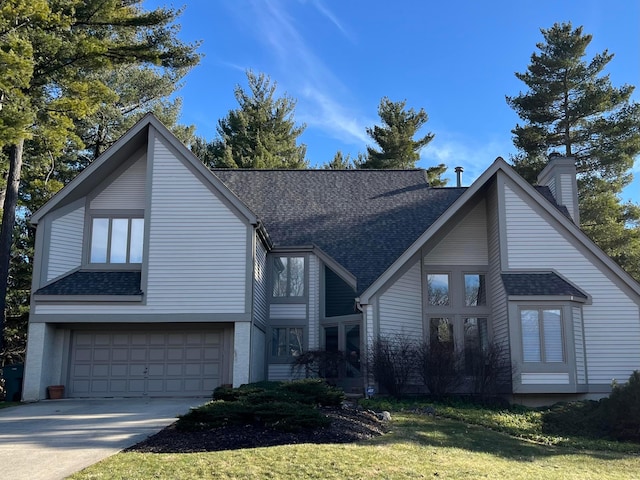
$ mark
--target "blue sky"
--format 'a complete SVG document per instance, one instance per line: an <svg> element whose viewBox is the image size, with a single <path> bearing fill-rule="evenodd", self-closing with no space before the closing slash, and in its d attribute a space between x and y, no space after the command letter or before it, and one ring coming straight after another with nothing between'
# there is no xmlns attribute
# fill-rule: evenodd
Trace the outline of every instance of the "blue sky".
<svg viewBox="0 0 640 480"><path fill-rule="evenodd" d="M187 0L180 18L180 38L185 41L203 41L199 51L205 55L200 64L188 75L178 95L183 98L182 123L196 125L198 135L213 140L217 121L238 105L232 92L236 83L246 87L246 69L265 73L277 82L279 95L287 94L297 100L295 120L308 126L300 140L307 145L307 156L313 167L330 161L338 150L354 156L372 143L364 129L379 122L377 108L381 97L407 101L407 107L424 108L430 119L420 133L433 132L436 138L421 151L420 168L445 162L450 185L455 182L454 166L464 166L463 183L468 186L498 155L508 160L514 150L511 131L519 119L505 102L505 95L516 95L525 87L513 74L525 71L537 43L542 41L541 28L549 28L556 22L571 22L594 36L587 53L588 57L607 49L616 55L606 69L614 86L637 85L633 98L640 102L640 3L636 0L540 0L498 1L456 0L443 1L319 0ZM636 181L624 191L624 198L640 203L640 158L635 164ZM145 7L183 4L157 0L145 0Z"/></svg>

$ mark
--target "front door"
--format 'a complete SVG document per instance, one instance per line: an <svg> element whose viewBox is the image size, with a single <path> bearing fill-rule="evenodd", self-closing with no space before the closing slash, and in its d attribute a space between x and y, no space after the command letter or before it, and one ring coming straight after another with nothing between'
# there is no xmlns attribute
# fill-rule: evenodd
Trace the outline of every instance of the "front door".
<svg viewBox="0 0 640 480"><path fill-rule="evenodd" d="M338 385L343 387L346 393L362 393L363 384L362 379L361 352L361 328L359 323L345 323L336 325L328 325L324 327L324 346L326 351L340 351L344 354L345 360L338 370L329 374L336 375Z"/></svg>

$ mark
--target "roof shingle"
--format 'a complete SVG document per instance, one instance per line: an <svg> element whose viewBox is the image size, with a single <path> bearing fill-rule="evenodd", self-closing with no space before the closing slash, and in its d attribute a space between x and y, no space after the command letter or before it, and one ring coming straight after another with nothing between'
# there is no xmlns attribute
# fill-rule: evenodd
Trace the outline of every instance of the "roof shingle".
<svg viewBox="0 0 640 480"><path fill-rule="evenodd" d="M42 288L35 292L36 295L141 295L141 272L137 271L77 271L54 282Z"/></svg>
<svg viewBox="0 0 640 480"><path fill-rule="evenodd" d="M506 273L502 274L502 280L508 295L523 296L563 296L568 295L588 299L587 295L571 284L563 279L555 273L551 272L539 273Z"/></svg>
<svg viewBox="0 0 640 480"><path fill-rule="evenodd" d="M214 174L260 218L276 247L316 245L356 276L358 294L366 289L430 226L463 194L466 188L430 188L423 170L261 170L213 169Z"/></svg>

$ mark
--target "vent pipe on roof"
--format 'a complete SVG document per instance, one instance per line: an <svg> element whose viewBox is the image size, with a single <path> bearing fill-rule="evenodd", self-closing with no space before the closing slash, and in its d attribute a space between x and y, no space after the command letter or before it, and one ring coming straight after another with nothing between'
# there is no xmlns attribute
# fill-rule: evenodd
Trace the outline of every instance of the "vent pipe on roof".
<svg viewBox="0 0 640 480"><path fill-rule="evenodd" d="M454 170L456 174L457 180L457 187L461 187L462 185L462 177L463 167L459 166L456 166Z"/></svg>

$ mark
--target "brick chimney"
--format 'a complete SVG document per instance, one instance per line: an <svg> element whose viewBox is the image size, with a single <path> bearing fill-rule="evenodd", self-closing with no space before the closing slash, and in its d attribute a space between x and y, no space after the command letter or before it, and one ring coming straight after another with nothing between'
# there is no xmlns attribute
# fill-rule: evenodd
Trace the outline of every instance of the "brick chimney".
<svg viewBox="0 0 640 480"><path fill-rule="evenodd" d="M547 165L539 174L537 180L538 185L549 187L555 199L558 204L567 208L572 219L576 225L580 225L578 202L576 170L575 159L572 157L565 157L557 153L553 153L549 155L549 160Z"/></svg>

